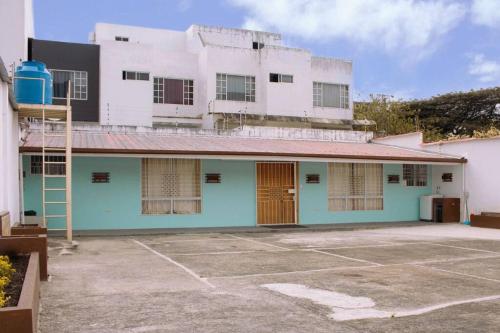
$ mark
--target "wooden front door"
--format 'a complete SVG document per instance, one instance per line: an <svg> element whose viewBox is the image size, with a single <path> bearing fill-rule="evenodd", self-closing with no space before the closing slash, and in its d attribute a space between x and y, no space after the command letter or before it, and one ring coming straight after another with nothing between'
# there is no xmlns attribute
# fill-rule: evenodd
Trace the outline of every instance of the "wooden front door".
<svg viewBox="0 0 500 333"><path fill-rule="evenodd" d="M295 164L291 162L276 163L264 162L257 162L257 225L285 224L296 224L295 191Z"/></svg>

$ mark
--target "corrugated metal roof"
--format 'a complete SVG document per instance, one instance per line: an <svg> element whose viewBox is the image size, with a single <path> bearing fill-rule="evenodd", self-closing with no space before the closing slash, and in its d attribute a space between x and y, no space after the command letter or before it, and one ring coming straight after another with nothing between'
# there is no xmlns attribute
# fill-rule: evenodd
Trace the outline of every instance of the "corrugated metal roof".
<svg viewBox="0 0 500 333"><path fill-rule="evenodd" d="M73 131L73 153L115 154L174 154L207 155L258 156L269 156L359 159L435 162L464 163L465 159L442 154L420 151L373 143L352 143L320 141L230 137L220 136L197 136L163 135L148 133L110 133L79 131ZM20 148L20 152L41 152L42 140L41 132L32 132L27 137L26 141ZM64 147L65 137L52 137L47 139L47 145L53 147Z"/></svg>

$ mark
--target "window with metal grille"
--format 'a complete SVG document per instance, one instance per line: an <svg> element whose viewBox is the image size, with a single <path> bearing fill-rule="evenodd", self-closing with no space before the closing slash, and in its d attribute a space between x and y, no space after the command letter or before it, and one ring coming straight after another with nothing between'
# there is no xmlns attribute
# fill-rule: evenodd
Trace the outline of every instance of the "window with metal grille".
<svg viewBox="0 0 500 333"><path fill-rule="evenodd" d="M88 84L88 73L84 71L60 70L52 69L50 71L52 75L53 81L53 98L59 99L63 99L67 98L68 81L71 81L71 94L70 98L76 100L87 100Z"/></svg>
<svg viewBox="0 0 500 333"><path fill-rule="evenodd" d="M328 206L330 211L378 210L383 210L383 164L359 163L328 163Z"/></svg>
<svg viewBox="0 0 500 333"><path fill-rule="evenodd" d="M255 76L244 76L216 73L216 100L227 100L238 101L255 102Z"/></svg>
<svg viewBox="0 0 500 333"><path fill-rule="evenodd" d="M334 84L317 82L313 82L313 106L320 107L329 107L349 109L349 86L341 84Z"/></svg>
<svg viewBox="0 0 500 333"><path fill-rule="evenodd" d="M149 81L149 74L148 72L144 72L126 71L122 71L122 79L125 80L136 80Z"/></svg>
<svg viewBox="0 0 500 333"><path fill-rule="evenodd" d="M190 159L151 159L147 158L142 160L142 213L147 215L170 214L195 214L201 212L200 160Z"/></svg>
<svg viewBox="0 0 500 333"><path fill-rule="evenodd" d="M129 40L129 38L128 37L120 36L115 36L115 41L117 41L128 42Z"/></svg>
<svg viewBox="0 0 500 333"><path fill-rule="evenodd" d="M53 155L49 155L44 157L46 162L45 167L45 175L65 175L65 156ZM35 175L42 174L42 156L38 155L33 155L30 159L30 174Z"/></svg>
<svg viewBox="0 0 500 333"><path fill-rule="evenodd" d="M174 79L158 77L154 77L153 94L153 102L159 104L170 104L193 105L194 95L194 89L193 80L178 79Z"/></svg>
<svg viewBox="0 0 500 333"><path fill-rule="evenodd" d="M270 73L270 79L269 77L270 82L278 82L289 83L293 83L293 75L285 74L274 73Z"/></svg>
<svg viewBox="0 0 500 333"><path fill-rule="evenodd" d="M403 179L405 182L406 186L423 186L421 187L427 186L427 165L411 164L403 164Z"/></svg>

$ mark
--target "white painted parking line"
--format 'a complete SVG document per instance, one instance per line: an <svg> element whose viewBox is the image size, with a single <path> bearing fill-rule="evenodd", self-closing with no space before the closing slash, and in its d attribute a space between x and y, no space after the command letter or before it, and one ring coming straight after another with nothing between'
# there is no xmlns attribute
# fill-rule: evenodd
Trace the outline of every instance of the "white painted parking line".
<svg viewBox="0 0 500 333"><path fill-rule="evenodd" d="M500 258L500 255L491 255L491 256L471 257L465 257L453 258L438 260L427 260L411 262L405 264L412 265L428 264L439 263L459 262L461 261L479 260L483 259Z"/></svg>
<svg viewBox="0 0 500 333"><path fill-rule="evenodd" d="M234 241L234 239L232 238L194 238L190 239L176 239L172 240L164 239L160 239L156 240L152 239L143 240L143 242L154 243L179 243L186 242L207 241Z"/></svg>
<svg viewBox="0 0 500 333"><path fill-rule="evenodd" d="M132 239L132 241L149 251L167 261L175 265L180 268L193 277L202 283L206 285L211 288L215 288L215 286L209 282L204 278L201 277L191 270L185 266L179 263L165 255L162 254L148 246L139 241Z"/></svg>
<svg viewBox="0 0 500 333"><path fill-rule="evenodd" d="M475 251L489 253L496 254L500 254L500 252L491 251L487 250L473 248L467 247L456 246L430 242L429 244L445 247L460 249Z"/></svg>
<svg viewBox="0 0 500 333"><path fill-rule="evenodd" d="M383 266L382 264L365 260L361 259L354 258L341 255L329 252L327 252L315 249L311 249L308 251L320 253L327 255L333 256L345 259L354 261L367 263L374 266Z"/></svg>
<svg viewBox="0 0 500 333"><path fill-rule="evenodd" d="M384 242L389 244L378 244L368 245L350 246L330 247L316 247L315 249L320 250L324 250L333 249L331 250L338 249L357 249L362 248L383 247L391 247L398 246L413 245L424 244L428 244L428 242L418 242L398 243L394 243Z"/></svg>
<svg viewBox="0 0 500 333"><path fill-rule="evenodd" d="M238 236L232 235L228 235L234 238L251 242L272 247L278 248L278 249L290 251L291 249L275 245L266 243L261 241L253 240L255 239L246 238Z"/></svg>
<svg viewBox="0 0 500 333"><path fill-rule="evenodd" d="M279 249L273 250L275 249L271 250L257 250L237 251L228 251L208 252L187 253L169 253L169 255L182 256L193 256L210 255L214 255L235 254L244 254L253 253L274 252L288 252L292 250L283 250Z"/></svg>
<svg viewBox="0 0 500 333"><path fill-rule="evenodd" d="M483 277L480 276L463 273L447 270L434 267L430 266L420 265L416 264L412 266L415 266L425 268L442 272L450 273L451 274L463 276L480 280L484 280L494 282L500 283L500 280Z"/></svg>
<svg viewBox="0 0 500 333"><path fill-rule="evenodd" d="M347 266L328 268L317 269L296 271L277 272L269 273L261 273L238 275L225 276L221 276L207 277L211 280L226 279L240 279L256 277L271 276L275 276L295 274L304 274L320 272L336 271L356 269L377 268L382 267L379 265L365 265L363 266Z"/></svg>

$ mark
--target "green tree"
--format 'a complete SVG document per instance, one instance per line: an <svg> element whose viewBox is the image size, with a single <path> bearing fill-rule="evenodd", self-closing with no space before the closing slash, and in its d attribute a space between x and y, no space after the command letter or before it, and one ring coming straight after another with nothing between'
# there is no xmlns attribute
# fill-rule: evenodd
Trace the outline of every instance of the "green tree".
<svg viewBox="0 0 500 333"><path fill-rule="evenodd" d="M418 123L415 112L405 102L399 101L391 101L387 96L371 96L371 100L367 102L361 102L355 103L354 112L354 118L358 120L370 120L375 121L376 125L375 131L376 131L378 135L393 135L402 134L415 131L418 127Z"/></svg>

